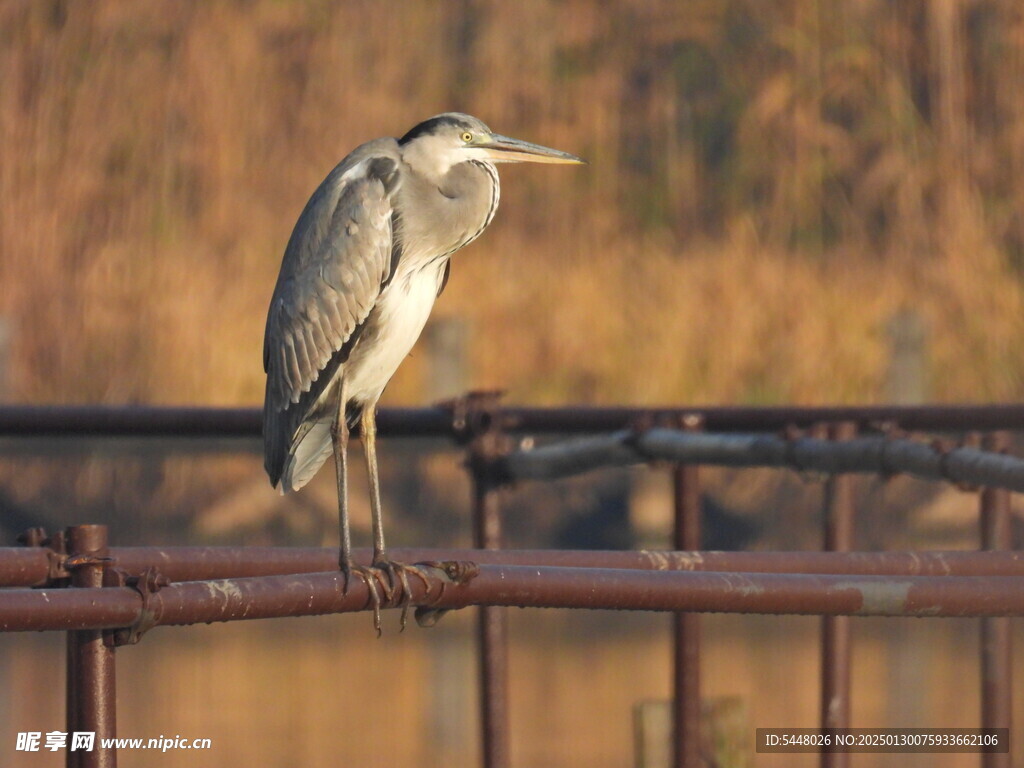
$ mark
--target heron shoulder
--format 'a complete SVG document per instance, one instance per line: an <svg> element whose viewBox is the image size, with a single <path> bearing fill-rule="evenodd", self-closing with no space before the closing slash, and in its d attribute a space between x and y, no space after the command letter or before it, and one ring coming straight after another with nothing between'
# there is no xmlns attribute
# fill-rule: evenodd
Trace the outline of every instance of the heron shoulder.
<svg viewBox="0 0 1024 768"><path fill-rule="evenodd" d="M281 276L285 277L292 269L303 266L318 253L339 213L353 214L355 207L388 201L400 183L401 157L395 139L382 138L368 142L355 149L332 169L309 198L296 223L285 250ZM379 182L382 188L377 188L373 182Z"/></svg>
<svg viewBox="0 0 1024 768"><path fill-rule="evenodd" d="M364 174L373 174L374 170L391 165L397 166L401 161L401 153L397 140L389 137L384 137L369 141L361 145L348 154L329 174L328 179L336 175L342 180L352 178Z"/></svg>

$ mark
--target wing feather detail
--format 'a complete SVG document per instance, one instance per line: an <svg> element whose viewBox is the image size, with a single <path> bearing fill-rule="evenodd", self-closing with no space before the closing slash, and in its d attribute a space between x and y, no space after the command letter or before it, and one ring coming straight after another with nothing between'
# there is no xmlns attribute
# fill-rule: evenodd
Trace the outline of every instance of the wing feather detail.
<svg viewBox="0 0 1024 768"><path fill-rule="evenodd" d="M399 156L395 140L381 139L359 147L336 167L314 192L299 218L287 246L268 313L264 342L264 365L267 375L264 415L265 464L273 482L277 484L295 442L308 428L320 399L347 358L349 343L353 343L391 273L393 245L391 196L398 182Z"/></svg>

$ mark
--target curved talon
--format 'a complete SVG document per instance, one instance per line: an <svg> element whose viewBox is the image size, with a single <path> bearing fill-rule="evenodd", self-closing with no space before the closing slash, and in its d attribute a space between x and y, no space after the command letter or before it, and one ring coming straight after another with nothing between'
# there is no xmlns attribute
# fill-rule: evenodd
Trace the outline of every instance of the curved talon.
<svg viewBox="0 0 1024 768"><path fill-rule="evenodd" d="M394 601L395 590L396 586L395 564L389 561L375 561L370 568L374 573L383 592L386 600L389 605ZM382 578L382 574L387 574L387 582Z"/></svg>
<svg viewBox="0 0 1024 768"><path fill-rule="evenodd" d="M378 591L381 587L375 576L373 568L362 566L353 566L352 569L362 577L367 586L370 600L373 606L373 620L374 628L378 638L381 637L382 632L381 625L381 611L382 601L380 592Z"/></svg>
<svg viewBox="0 0 1024 768"><path fill-rule="evenodd" d="M413 565L408 565L395 563L395 568L399 575L403 590L403 596L401 602L402 609L401 620L401 628L403 632L407 624L407 620L408 610L412 602L413 595L409 579L410 573L420 580L424 587L426 594L429 596L431 586L430 582L420 569Z"/></svg>
<svg viewBox="0 0 1024 768"><path fill-rule="evenodd" d="M403 565L396 568L402 588L402 593L400 603L402 609L400 619L400 631L404 631L406 627L408 610L412 600L412 593L407 573L408 567Z"/></svg>
<svg viewBox="0 0 1024 768"><path fill-rule="evenodd" d="M402 597L402 602L407 605L409 601L411 601L412 594L407 571L410 569L405 565L396 567L396 569L403 592Z"/></svg>
<svg viewBox="0 0 1024 768"><path fill-rule="evenodd" d="M424 586L425 592L429 597L431 586L430 582L421 570L414 565L404 566L417 577Z"/></svg>
<svg viewBox="0 0 1024 768"><path fill-rule="evenodd" d="M351 575L352 567L346 562L340 563L340 568L343 578L343 588L342 592L343 596L347 596L349 592L351 579Z"/></svg>

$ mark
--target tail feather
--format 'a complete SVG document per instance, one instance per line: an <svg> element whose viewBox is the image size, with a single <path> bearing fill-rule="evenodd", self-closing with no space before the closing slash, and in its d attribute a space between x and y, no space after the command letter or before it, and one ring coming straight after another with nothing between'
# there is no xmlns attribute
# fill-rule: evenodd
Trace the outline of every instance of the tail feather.
<svg viewBox="0 0 1024 768"><path fill-rule="evenodd" d="M282 473L277 485L282 493L298 490L308 483L333 452L333 445L331 433L332 422L314 422L305 433L291 447L286 457Z"/></svg>
<svg viewBox="0 0 1024 768"><path fill-rule="evenodd" d="M286 411L265 415L264 427L265 455L265 467L272 485L283 493L297 491L308 483L333 452L332 419L309 419L301 423L294 431L288 429L290 413ZM351 401L346 410L346 419L349 430L354 429L359 422L363 409L360 404Z"/></svg>

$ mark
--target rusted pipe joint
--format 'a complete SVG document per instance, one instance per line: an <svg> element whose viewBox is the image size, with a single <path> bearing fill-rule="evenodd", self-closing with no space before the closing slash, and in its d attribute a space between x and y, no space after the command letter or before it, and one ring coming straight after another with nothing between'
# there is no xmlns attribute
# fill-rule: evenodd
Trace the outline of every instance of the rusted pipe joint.
<svg viewBox="0 0 1024 768"><path fill-rule="evenodd" d="M977 434L968 434L960 443L948 439L936 438L931 441L930 446L939 455L939 462L938 467L940 476L959 490L966 492L978 492L979 487L970 483L955 480L948 468L950 453L962 447L980 447L981 441Z"/></svg>
<svg viewBox="0 0 1024 768"><path fill-rule="evenodd" d="M479 575L480 567L476 562L466 561L448 560L450 561L426 561L415 564L415 568L424 571L439 582L440 588L436 596L431 596L429 590L429 582L426 598L430 601L418 606L414 613L414 619L420 627L427 628L433 627L450 609L435 607L445 594L448 584L461 585L467 584Z"/></svg>
<svg viewBox="0 0 1024 768"><path fill-rule="evenodd" d="M513 442L503 429L500 400L504 393L500 390L471 391L456 399L439 404L451 412L452 432L457 442L468 447L465 465L476 478L486 486L494 488L509 484L514 480L501 460L515 448Z"/></svg>
<svg viewBox="0 0 1024 768"><path fill-rule="evenodd" d="M16 538L17 543L22 546L46 550L47 564L46 586L58 586L63 582L65 586L71 574L66 565L67 558L65 537L63 531L59 531L52 536L48 535L45 529L41 527L33 527L22 532Z"/></svg>
<svg viewBox="0 0 1024 768"><path fill-rule="evenodd" d="M77 554L75 555L65 556L63 560L63 568L69 573L80 568L98 565L104 567L114 562L114 558L103 556L99 556L88 554Z"/></svg>
<svg viewBox="0 0 1024 768"><path fill-rule="evenodd" d="M113 647L136 644L140 641L143 634L156 625L156 616L152 606L152 596L162 588L168 585L172 582L155 567L147 567L140 575L132 576L117 568L107 568L104 572L104 587L130 587L140 593L142 605L138 620L132 626L118 629L105 633L104 642Z"/></svg>
<svg viewBox="0 0 1024 768"><path fill-rule="evenodd" d="M662 429L679 430L687 432L697 432L702 430L705 422L703 415L698 413L684 413L680 414L649 412L645 412L635 419L627 427L627 431L622 443L635 453L638 457L648 464L672 464L669 460L652 454L644 448L641 438L648 432L655 429Z"/></svg>
<svg viewBox="0 0 1024 768"><path fill-rule="evenodd" d="M466 393L454 399L437 404L451 414L451 424L452 434L458 443L466 445L481 435L501 428L499 417L501 408L500 401L504 394L504 390L474 390Z"/></svg>

